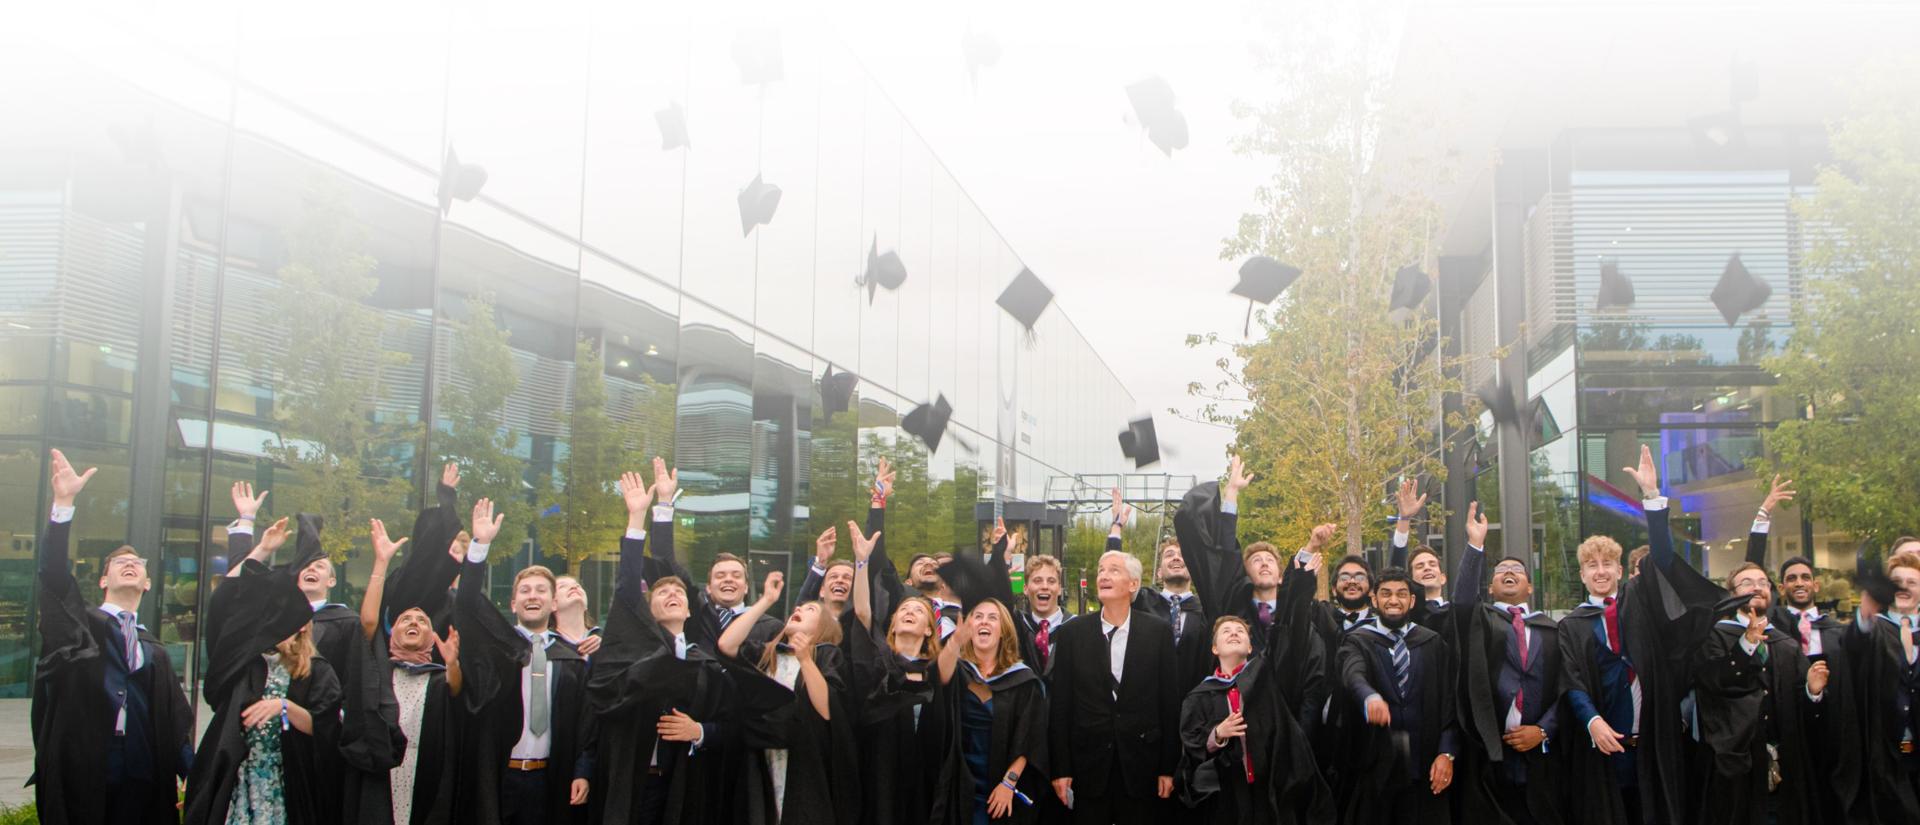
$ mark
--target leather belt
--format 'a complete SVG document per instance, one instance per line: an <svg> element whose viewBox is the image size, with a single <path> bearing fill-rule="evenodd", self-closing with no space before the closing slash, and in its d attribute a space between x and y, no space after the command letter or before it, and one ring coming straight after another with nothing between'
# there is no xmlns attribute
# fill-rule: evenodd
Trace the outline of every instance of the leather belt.
<svg viewBox="0 0 1920 825"><path fill-rule="evenodd" d="M1638 735L1632 735L1619 738L1619 741L1622 746L1626 748L1637 748L1640 738Z"/></svg>
<svg viewBox="0 0 1920 825"><path fill-rule="evenodd" d="M544 770L548 764L547 760L543 759L526 760L516 759L509 759L507 765L508 769L523 771L529 771Z"/></svg>
<svg viewBox="0 0 1920 825"><path fill-rule="evenodd" d="M1904 754L1910 754L1914 752L1915 748L1915 744L1912 740L1899 742L1899 751Z"/></svg>

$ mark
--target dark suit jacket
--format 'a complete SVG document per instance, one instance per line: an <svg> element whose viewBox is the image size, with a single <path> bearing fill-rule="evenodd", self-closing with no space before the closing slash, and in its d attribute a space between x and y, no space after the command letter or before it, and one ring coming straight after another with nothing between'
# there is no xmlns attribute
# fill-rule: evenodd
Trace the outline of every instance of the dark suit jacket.
<svg viewBox="0 0 1920 825"><path fill-rule="evenodd" d="M1172 627L1164 620L1137 610L1132 610L1123 674L1117 698L1111 690L1107 643L1098 612L1068 620L1058 631L1050 697L1050 757L1053 778L1072 778L1075 796L1113 794L1145 800L1156 797L1156 777L1175 775L1179 757L1178 716L1182 694L1176 669ZM1109 789L1107 780L1117 765L1124 787Z"/></svg>

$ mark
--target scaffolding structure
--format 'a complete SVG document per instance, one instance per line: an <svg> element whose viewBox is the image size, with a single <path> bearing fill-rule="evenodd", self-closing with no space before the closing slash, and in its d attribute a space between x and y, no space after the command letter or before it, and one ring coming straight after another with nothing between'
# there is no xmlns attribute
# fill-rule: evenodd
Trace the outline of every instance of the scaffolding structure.
<svg viewBox="0 0 1920 825"><path fill-rule="evenodd" d="M1145 473L1108 474L1061 475L1050 477L1045 489L1045 502L1050 507L1065 511L1068 520L1086 516L1101 516L1111 511L1113 490L1120 489L1123 502L1134 508L1136 523L1155 526L1156 532L1162 535L1170 534L1172 527L1171 517L1183 495L1197 483L1197 477L1191 474Z"/></svg>

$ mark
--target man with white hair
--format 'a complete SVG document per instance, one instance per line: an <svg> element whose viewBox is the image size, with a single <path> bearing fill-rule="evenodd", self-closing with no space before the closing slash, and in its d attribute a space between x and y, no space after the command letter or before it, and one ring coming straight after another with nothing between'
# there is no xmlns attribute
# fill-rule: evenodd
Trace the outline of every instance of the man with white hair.
<svg viewBox="0 0 1920 825"><path fill-rule="evenodd" d="M1123 552L1109 551L1099 558L1095 582L1100 611L1066 621L1056 636L1049 715L1052 786L1062 802L1072 808L1073 823L1151 823L1172 793L1179 752L1178 715L1182 695L1176 672L1172 627L1167 621L1132 607L1143 573L1141 561Z"/></svg>

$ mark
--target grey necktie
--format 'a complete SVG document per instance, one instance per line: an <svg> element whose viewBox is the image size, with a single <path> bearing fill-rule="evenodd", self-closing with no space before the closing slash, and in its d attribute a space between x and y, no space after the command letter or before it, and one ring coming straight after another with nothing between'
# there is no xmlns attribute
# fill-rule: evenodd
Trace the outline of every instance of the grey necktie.
<svg viewBox="0 0 1920 825"><path fill-rule="evenodd" d="M120 610L117 614L122 637L125 666L129 672L137 671L139 667L141 650L138 636L136 617L134 613Z"/></svg>
<svg viewBox="0 0 1920 825"><path fill-rule="evenodd" d="M550 722L550 714L548 690L549 666L545 643L547 638L543 635L532 638L533 649L529 665L530 673L529 688L532 694L528 702L528 730L536 736L547 732Z"/></svg>

